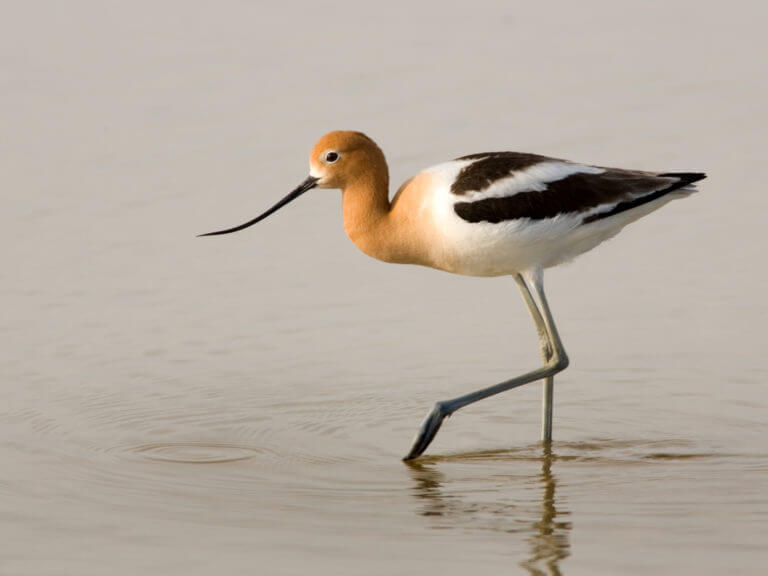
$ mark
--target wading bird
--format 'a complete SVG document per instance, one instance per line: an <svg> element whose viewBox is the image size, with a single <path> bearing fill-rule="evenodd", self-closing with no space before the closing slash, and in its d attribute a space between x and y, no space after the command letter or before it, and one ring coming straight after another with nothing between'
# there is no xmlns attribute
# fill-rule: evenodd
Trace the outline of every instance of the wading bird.
<svg viewBox="0 0 768 576"><path fill-rule="evenodd" d="M706 177L703 173L676 172L660 173L593 166L529 153L499 152L472 154L424 170L403 184L390 202L388 169L384 154L374 141L361 132L335 131L324 136L314 145L310 157L310 176L293 191L261 215L237 227L201 235L207 236L231 233L253 225L313 188L341 189L345 232L363 253L386 262L421 265L468 276L514 276L537 329L544 363L541 367L498 384L453 399L437 402L421 427L405 460L419 457L433 440L445 417L467 405L533 381L544 380L542 440L551 442L553 377L570 363L556 328L543 288L543 270L570 260L617 234L623 227L676 198L687 196L695 190L692 184Z"/></svg>

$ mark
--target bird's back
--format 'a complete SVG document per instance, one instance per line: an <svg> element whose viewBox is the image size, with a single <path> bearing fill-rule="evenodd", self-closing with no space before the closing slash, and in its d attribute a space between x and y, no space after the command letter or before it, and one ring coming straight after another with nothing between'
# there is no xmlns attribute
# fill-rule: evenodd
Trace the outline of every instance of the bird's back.
<svg viewBox="0 0 768 576"><path fill-rule="evenodd" d="M433 227L433 243L440 245L441 268L461 274L488 276L508 274L532 267L549 267L571 259L618 233L625 225L658 208L673 198L684 196L694 191L693 184L706 176L701 173L679 172L654 172L620 169L589 165L533 154L510 152L491 152L466 156L426 169L401 187L393 203L411 210L418 209Z"/></svg>

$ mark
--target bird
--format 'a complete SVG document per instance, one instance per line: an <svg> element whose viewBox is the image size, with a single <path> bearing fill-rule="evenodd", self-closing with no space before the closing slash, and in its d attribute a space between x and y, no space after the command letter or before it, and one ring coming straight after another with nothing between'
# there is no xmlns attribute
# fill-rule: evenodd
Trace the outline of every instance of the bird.
<svg viewBox="0 0 768 576"><path fill-rule="evenodd" d="M385 262L425 266L456 274L481 277L513 276L537 330L543 362L540 367L502 382L450 399L436 402L421 425L404 460L411 460L423 454L447 417L466 406L530 382L543 381L541 440L551 446L552 434L554 376L567 368L570 362L559 335L544 290L544 270L569 261L615 236L628 224L652 212L672 200L688 196L697 190L694 184L707 176L699 172L657 172L603 167L529 153L505 151L470 154L424 169L401 185L390 201L388 166L383 152L371 138L358 131L336 130L321 137L310 152L308 177L286 196L257 217L238 226L201 235L214 236L237 232L257 223L314 188L341 189L344 228L348 237L364 254Z"/></svg>

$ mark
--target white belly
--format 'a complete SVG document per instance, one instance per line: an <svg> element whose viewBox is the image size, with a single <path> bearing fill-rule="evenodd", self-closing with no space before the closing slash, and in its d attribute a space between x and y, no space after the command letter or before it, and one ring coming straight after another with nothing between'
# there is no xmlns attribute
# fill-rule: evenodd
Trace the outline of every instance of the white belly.
<svg viewBox="0 0 768 576"><path fill-rule="evenodd" d="M435 256L440 268L453 273L474 276L493 276L508 275L531 269L552 267L570 260L618 234L624 226L653 211L680 195L672 194L611 217L584 224L585 213L562 214L552 218L540 219L522 219L493 223L484 222L470 223L460 218L455 212L453 206L455 199L441 191L435 194L431 206L437 238L435 243L441 251Z"/></svg>

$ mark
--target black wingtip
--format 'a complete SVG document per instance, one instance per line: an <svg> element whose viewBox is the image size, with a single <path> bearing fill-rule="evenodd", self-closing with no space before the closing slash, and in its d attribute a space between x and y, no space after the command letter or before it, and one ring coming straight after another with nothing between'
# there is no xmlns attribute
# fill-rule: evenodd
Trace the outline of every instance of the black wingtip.
<svg viewBox="0 0 768 576"><path fill-rule="evenodd" d="M658 176L663 177L671 177L678 178L683 186L697 182L706 178L708 176L704 173L686 172L674 172L672 173L666 173L658 174Z"/></svg>

